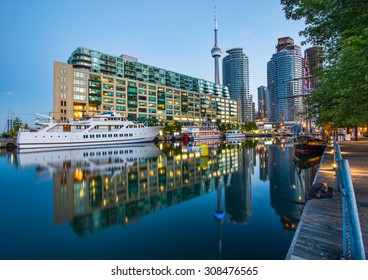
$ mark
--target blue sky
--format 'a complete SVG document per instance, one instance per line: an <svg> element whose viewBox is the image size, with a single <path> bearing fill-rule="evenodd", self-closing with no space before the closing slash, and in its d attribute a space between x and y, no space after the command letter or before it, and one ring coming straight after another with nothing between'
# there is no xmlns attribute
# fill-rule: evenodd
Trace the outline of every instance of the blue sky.
<svg viewBox="0 0 368 280"><path fill-rule="evenodd" d="M66 62L70 54L79 46L85 47L118 56L123 53L137 57L140 62L212 81L214 80L214 67L210 51L214 44L214 11L217 6L219 42L224 58L225 50L236 47L243 47L245 54L249 57L250 71L250 92L253 96L253 100L257 103L257 86L267 85L266 65L275 51L275 46L279 37L291 36L298 45L303 39L297 33L304 29L304 22L286 20L279 0L133 0L107 0L103 1L85 0L44 1L38 0L0 0L0 78L0 133L4 129L9 109L28 124L33 125L34 112L47 114L53 110L53 61Z"/></svg>

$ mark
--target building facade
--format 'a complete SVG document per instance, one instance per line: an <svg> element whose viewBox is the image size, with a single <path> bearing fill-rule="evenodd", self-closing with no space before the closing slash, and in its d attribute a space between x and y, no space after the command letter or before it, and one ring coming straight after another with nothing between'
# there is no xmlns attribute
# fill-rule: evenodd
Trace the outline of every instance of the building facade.
<svg viewBox="0 0 368 280"><path fill-rule="evenodd" d="M267 118L267 105L268 91L267 87L262 85L263 86L261 86L257 88L258 98L258 118L262 120L266 120Z"/></svg>
<svg viewBox="0 0 368 280"><path fill-rule="evenodd" d="M115 56L82 47L78 47L70 56L67 63L54 62L54 119L62 121L70 119L80 119L84 116L102 112L111 108L122 115L131 119L144 120L152 119L185 122L200 123L209 121L214 122L220 121L230 123L238 123L237 101L230 99L228 88L218 84L138 62L138 59L127 55Z"/></svg>
<svg viewBox="0 0 368 280"><path fill-rule="evenodd" d="M241 122L243 123L251 121L254 121L254 112L252 103L252 97L249 92L249 62L248 58L244 53L242 48L235 48L225 51L229 54L224 57L222 62L223 80L223 84L229 88L230 98L240 101L241 113Z"/></svg>
<svg viewBox="0 0 368 280"><path fill-rule="evenodd" d="M304 69L306 78L305 82L305 86L307 91L311 91L315 88L317 83L318 83L318 75L317 71L323 68L323 60L322 47L317 46L313 46L315 47L307 48L304 52Z"/></svg>
<svg viewBox="0 0 368 280"><path fill-rule="evenodd" d="M294 40L290 37L278 38L278 44L276 47L277 52L273 55L271 59L267 64L267 76L268 98L268 117L271 122L298 122L303 120L304 104L303 97L300 97L304 90L303 71L303 59L301 53L301 47L294 44Z"/></svg>

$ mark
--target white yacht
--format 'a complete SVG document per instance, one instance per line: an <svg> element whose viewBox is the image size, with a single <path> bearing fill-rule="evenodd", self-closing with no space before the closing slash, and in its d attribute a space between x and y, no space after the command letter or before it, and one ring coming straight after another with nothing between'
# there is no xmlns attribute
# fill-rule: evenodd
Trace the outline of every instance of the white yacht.
<svg viewBox="0 0 368 280"><path fill-rule="evenodd" d="M228 130L225 135L225 137L227 141L240 140L245 140L245 134L240 130Z"/></svg>
<svg viewBox="0 0 368 280"><path fill-rule="evenodd" d="M183 136L183 139L187 138L191 141L201 140L220 139L222 136L222 134L218 127L214 125L208 124L201 126L188 126L182 127L181 132Z"/></svg>
<svg viewBox="0 0 368 280"><path fill-rule="evenodd" d="M153 141L163 126L148 127L143 124L138 124L127 120L117 113L111 110L110 112L106 112L77 121L70 120L66 122L58 122L47 116L37 114L36 125L36 129L21 129L18 134L17 141L17 145L18 149L53 148L59 148L91 146L129 144Z"/></svg>

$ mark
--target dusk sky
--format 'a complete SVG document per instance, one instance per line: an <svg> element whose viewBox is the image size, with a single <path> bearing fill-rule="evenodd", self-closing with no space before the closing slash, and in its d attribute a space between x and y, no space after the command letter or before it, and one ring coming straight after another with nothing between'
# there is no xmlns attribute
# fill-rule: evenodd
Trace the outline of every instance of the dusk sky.
<svg viewBox="0 0 368 280"><path fill-rule="evenodd" d="M267 85L266 66L275 51L275 46L279 37L291 36L298 45L304 40L297 33L304 29L304 22L286 20L279 0L185 0L180 1L170 0L107 0L103 1L87 0L42 1L0 0L0 34L1 38L0 69L1 78L0 89L0 134L4 130L9 109L13 112L13 117L18 117L30 125L34 124L34 113L49 114L53 109L53 61L66 62L71 53L79 46L118 56L124 53L138 58L140 62L210 81L214 81L214 64L210 52L214 44L214 11L217 6L219 45L222 50L221 62L228 48L242 47L249 59L250 71L250 92L253 96L253 100L257 103L257 86ZM308 46L301 46L303 50Z"/></svg>

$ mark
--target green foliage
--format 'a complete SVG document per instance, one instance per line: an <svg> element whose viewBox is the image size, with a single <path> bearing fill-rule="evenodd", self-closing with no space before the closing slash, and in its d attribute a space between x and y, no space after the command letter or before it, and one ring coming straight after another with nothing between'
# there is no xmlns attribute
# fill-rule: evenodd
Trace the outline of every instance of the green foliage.
<svg viewBox="0 0 368 280"><path fill-rule="evenodd" d="M249 131L258 130L258 128L256 124L257 123L251 122L246 123L243 127L243 130L249 132Z"/></svg>
<svg viewBox="0 0 368 280"><path fill-rule="evenodd" d="M173 134L173 132L180 132L182 127L182 124L180 122L176 121L172 122L169 121L165 122L165 127L163 128L163 132L166 134Z"/></svg>
<svg viewBox="0 0 368 280"><path fill-rule="evenodd" d="M242 126L240 124L236 124L226 123L218 122L217 125L219 129L222 133L226 133L226 131L231 130L235 130L240 129L238 130L242 129Z"/></svg>
<svg viewBox="0 0 368 280"><path fill-rule="evenodd" d="M305 19L306 29L300 32L306 39L304 43L322 46L324 51L324 68L319 74L320 80L310 99L311 112L317 117L317 124L333 128L360 125L365 125L368 120L368 23L368 1L358 0L280 0L284 7L286 18L297 20Z"/></svg>

